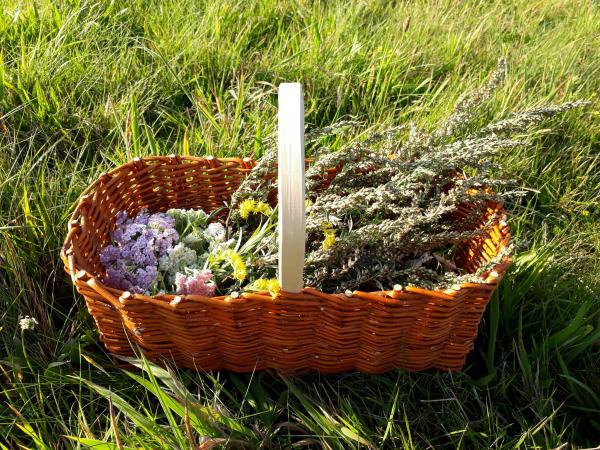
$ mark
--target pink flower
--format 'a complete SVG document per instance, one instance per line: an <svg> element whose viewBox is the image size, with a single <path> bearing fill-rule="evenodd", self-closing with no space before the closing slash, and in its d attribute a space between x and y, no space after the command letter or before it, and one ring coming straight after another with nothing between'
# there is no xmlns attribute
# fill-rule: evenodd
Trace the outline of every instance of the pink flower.
<svg viewBox="0 0 600 450"><path fill-rule="evenodd" d="M198 295L210 297L215 295L216 285L211 279L212 277L212 272L208 270L197 271L199 270L194 270L189 276L178 272L175 277L176 293L182 295Z"/></svg>

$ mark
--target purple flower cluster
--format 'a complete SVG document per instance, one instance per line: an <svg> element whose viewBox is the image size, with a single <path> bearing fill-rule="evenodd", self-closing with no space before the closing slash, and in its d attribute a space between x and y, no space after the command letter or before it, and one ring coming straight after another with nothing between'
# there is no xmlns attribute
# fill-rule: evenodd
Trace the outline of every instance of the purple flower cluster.
<svg viewBox="0 0 600 450"><path fill-rule="evenodd" d="M158 275L158 260L170 251L179 239L179 235L175 228L175 219L164 213L155 213L150 215L147 210L143 210L134 218L129 218L126 212L117 213L116 228L113 234L113 243L104 248L100 254L100 260L106 270L105 283L115 288L129 291L133 293L146 293L156 286Z"/></svg>
<svg viewBox="0 0 600 450"><path fill-rule="evenodd" d="M216 286L212 280L212 272L209 270L193 270L191 274L186 276L184 273L176 273L175 280L177 294L184 295L200 295L210 297L215 294Z"/></svg>

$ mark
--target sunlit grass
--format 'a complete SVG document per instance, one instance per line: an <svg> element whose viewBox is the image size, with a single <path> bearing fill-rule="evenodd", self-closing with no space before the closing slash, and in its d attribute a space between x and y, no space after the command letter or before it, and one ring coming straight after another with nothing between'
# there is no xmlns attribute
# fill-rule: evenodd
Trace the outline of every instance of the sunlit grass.
<svg viewBox="0 0 600 450"><path fill-rule="evenodd" d="M376 377L353 373L336 376L306 375L288 380L270 372L252 374L164 372L140 360L143 371L121 370L98 344L93 321L64 273L58 256L70 212L81 191L104 171L135 156L178 153L259 156L276 131L276 85L283 81L301 81L305 86L307 122L312 128L350 117L379 128L412 120L426 128L445 116L460 94L481 83L502 55L509 61L508 80L491 104L493 114L581 98L594 100L600 87L600 12L594 2L563 0L392 2L388 1L326 2L147 0L6 0L0 4L0 406L0 442L7 448L159 448L221 447L280 448L293 445L332 448L554 448L563 444L593 446L600 442L600 299L600 114L597 103L585 111L571 112L529 138L534 145L503 156L506 177L515 178L529 193L511 207L510 222L517 245L515 264L488 308L474 349L463 373L390 373ZM20 332L17 320L28 314L40 322L34 331ZM345 136L330 139L334 149Z"/></svg>

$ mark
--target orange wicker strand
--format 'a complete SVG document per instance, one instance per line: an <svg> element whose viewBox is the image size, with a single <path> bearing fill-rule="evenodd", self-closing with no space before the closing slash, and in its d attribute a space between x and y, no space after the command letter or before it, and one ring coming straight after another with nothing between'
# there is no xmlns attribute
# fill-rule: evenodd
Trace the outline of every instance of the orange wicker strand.
<svg viewBox="0 0 600 450"><path fill-rule="evenodd" d="M208 212L225 205L255 163L250 159L170 156L136 159L104 174L84 192L69 222L69 231L60 256L78 292L83 295L100 333L100 339L111 353L131 357L137 344L152 361L168 360L180 366L204 371L223 369L242 372L271 368L289 374L315 370L330 373L356 370L374 374L397 368L415 371L431 368L446 370L460 370L477 334L480 319L491 296L510 264L508 257L483 276L480 283L468 283L442 291L433 291L415 287L397 288L393 291L328 294L309 287L296 294L281 292L275 300L269 292L245 293L236 298L229 296L214 297L163 295L149 296L127 293L104 285L101 281L103 270L98 253L110 240L117 212L124 210L133 216L146 207L152 212L176 208L200 208ZM486 235L465 243L457 252L456 263L471 273L492 259L509 244L509 231L500 205L490 205L482 223L492 217L498 218ZM329 182L338 171L332 169L327 177ZM460 213L469 214L466 205Z"/></svg>

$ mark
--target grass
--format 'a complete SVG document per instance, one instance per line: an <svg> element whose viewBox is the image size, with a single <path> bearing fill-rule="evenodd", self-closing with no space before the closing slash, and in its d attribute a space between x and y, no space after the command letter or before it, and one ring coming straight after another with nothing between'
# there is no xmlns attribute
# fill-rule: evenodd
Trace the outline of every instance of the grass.
<svg viewBox="0 0 600 450"><path fill-rule="evenodd" d="M441 1L391 2L382 0L316 2L161 0L4 0L0 7L0 444L0 448L162 448L221 447L272 448L565 448L592 447L600 443L600 133L598 104L584 112L572 112L529 136L534 145L503 156L504 176L516 178L529 194L511 206L510 224L518 244L514 266L489 306L463 373L390 373L375 377L354 373L335 376L307 375L287 380L271 372L247 374L164 371L141 359L139 372L117 369L97 341L93 321L64 274L58 256L70 212L82 190L102 172L135 156L172 153L258 155L274 134L277 83L298 79L305 85L307 124L318 127L350 116L379 128L412 120L425 127L447 115L460 93L482 82L500 56L508 57L509 78L490 106L494 115L546 103L586 98L594 100L600 87L600 11L595 3L582 0ZM40 322L34 331L20 332L18 319L29 314Z"/></svg>

